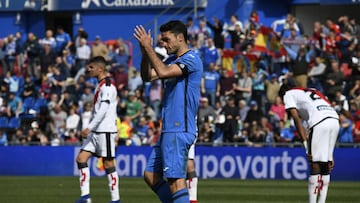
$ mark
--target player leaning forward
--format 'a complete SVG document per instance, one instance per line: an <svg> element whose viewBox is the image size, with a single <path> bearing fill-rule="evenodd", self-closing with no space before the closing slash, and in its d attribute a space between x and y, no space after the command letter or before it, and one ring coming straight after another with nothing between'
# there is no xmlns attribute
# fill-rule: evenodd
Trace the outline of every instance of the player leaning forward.
<svg viewBox="0 0 360 203"><path fill-rule="evenodd" d="M293 119L299 134L303 140L310 163L310 173L308 189L309 197L309 202L313 203L317 202L322 203L326 201L327 192L330 180L330 172L334 166L333 153L339 130L339 118L337 113L323 94L316 89L298 88L293 88L288 84L283 84L280 89L279 94L283 99L285 107ZM307 136L303 125L303 121L307 122L310 130L309 132L309 136Z"/></svg>
<svg viewBox="0 0 360 203"><path fill-rule="evenodd" d="M196 118L200 96L200 85L202 74L202 63L198 55L188 48L187 41L187 30L185 25L180 21L170 21L160 26L161 35L161 39L168 54L172 55L167 63L163 63L157 56L152 46L152 39L151 32L145 30L143 26L136 26L134 36L138 41L142 52L141 71L143 80L150 81L162 79L164 84L164 94L162 102L162 131L160 139L151 154L144 173L146 183L153 189L163 203L190 203L189 196L185 181L189 149L196 139ZM166 183L163 178L167 179Z"/></svg>
<svg viewBox="0 0 360 203"><path fill-rule="evenodd" d="M111 203L119 203L120 199L118 185L119 178L116 170L114 161L115 153L115 142L117 134L116 121L117 91L111 79L107 76L105 59L102 56L91 58L87 66L87 70L90 76L98 78L98 84L95 91L94 99L93 116L87 128L81 132L81 135L86 138L76 160L80 174L80 185L81 195L80 199L75 202L80 203L91 203L90 194L90 171L87 162L92 155L102 157L105 170L107 175L111 197Z"/></svg>

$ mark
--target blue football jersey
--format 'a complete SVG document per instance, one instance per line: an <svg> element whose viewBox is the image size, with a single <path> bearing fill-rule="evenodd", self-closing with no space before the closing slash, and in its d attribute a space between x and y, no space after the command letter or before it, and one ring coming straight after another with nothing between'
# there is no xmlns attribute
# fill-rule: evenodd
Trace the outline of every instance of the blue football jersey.
<svg viewBox="0 0 360 203"><path fill-rule="evenodd" d="M169 78L164 80L164 95L162 105L162 132L186 132L196 134L197 132L197 126L196 118L198 110L200 95L200 87L203 70L203 65L201 60L197 54L190 50L178 58L170 57L164 62L168 64L176 64L183 70L183 75L177 77Z"/></svg>

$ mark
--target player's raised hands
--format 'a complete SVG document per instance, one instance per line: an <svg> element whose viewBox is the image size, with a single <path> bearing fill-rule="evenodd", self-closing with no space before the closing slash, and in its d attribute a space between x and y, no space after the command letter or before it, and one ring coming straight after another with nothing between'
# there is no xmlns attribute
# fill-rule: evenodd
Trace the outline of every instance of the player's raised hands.
<svg viewBox="0 0 360 203"><path fill-rule="evenodd" d="M151 30L146 31L144 27L141 25L137 25L134 30L134 34L133 35L138 41L140 45L141 46L143 47L152 46L152 41Z"/></svg>

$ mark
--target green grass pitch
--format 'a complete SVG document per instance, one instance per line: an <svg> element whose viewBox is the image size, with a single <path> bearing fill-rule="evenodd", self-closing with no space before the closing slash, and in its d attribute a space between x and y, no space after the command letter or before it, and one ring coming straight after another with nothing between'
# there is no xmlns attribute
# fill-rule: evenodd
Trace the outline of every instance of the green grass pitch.
<svg viewBox="0 0 360 203"><path fill-rule="evenodd" d="M207 179L205 180L199 179L198 196L199 203L229 203L246 202L267 203L271 202L275 203L286 202L307 202L307 181L278 180L245 180L223 179ZM78 198L79 194L78 177L36 177L2 176L0 179L0 203L72 203ZM153 203L160 202L150 189L146 185L141 178L120 178L120 192L122 203ZM332 181L330 185L327 202L331 202L335 203L342 202L358 202L360 198L360 182L346 182ZM106 177L93 177L91 180L91 192L93 203L104 203L109 202L109 196Z"/></svg>

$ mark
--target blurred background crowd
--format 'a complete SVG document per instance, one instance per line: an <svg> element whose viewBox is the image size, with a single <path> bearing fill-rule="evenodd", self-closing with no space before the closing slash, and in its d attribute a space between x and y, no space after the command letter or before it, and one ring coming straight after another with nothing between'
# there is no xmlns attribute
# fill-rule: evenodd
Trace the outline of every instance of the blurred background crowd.
<svg viewBox="0 0 360 203"><path fill-rule="evenodd" d="M204 17L187 19L189 47L197 52L203 60L204 70L201 86L201 96L198 117L198 144L215 145L238 145L258 146L296 143L300 141L291 119L287 115L278 91L282 83L293 83L299 87L316 88L326 95L340 115L341 128L338 143L343 144L360 142L360 28L355 18L346 15L340 16L336 19L328 19L324 22L314 21L312 35L305 35L301 20L290 14L285 18L274 21L270 27L263 26L256 11L253 11L246 22L240 22L235 14L231 19L228 23L218 18L208 19ZM113 78L118 90L118 119L119 145L153 145L157 140L161 132L161 114L162 84L161 80L145 83L140 78L139 67L132 67L132 40L114 39L103 39L99 36L89 40L86 28L80 28L73 39L60 25L56 30L47 30L43 36L36 36L32 33L15 33L8 36L0 36L0 145L78 145L83 141L78 132L87 127L91 117L94 94L98 79L87 76L85 68L87 61L92 56L104 56L108 62L109 75ZM160 58L165 60L168 56L160 38L156 36L155 50Z"/></svg>

